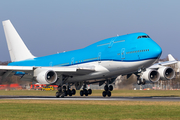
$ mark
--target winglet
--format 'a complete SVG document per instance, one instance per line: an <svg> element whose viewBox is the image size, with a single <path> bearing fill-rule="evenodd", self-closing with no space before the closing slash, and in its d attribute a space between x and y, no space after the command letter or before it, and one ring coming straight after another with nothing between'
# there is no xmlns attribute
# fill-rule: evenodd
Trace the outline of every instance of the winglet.
<svg viewBox="0 0 180 120"><path fill-rule="evenodd" d="M175 60L173 56L170 54L168 54L168 57L169 61L174 61Z"/></svg>
<svg viewBox="0 0 180 120"><path fill-rule="evenodd" d="M8 47L9 52L10 54L11 60L12 62L17 61L21 61L23 60L35 58L31 53L24 43L19 35L10 21L11 20L7 20L2 22L4 29L6 39Z"/></svg>

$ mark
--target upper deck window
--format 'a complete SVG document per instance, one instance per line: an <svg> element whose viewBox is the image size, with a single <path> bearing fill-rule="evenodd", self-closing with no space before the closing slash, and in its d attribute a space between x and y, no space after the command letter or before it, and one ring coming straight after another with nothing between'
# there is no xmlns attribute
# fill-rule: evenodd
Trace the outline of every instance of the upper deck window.
<svg viewBox="0 0 180 120"><path fill-rule="evenodd" d="M138 39L143 38L151 38L147 35L142 35L144 36L138 36L137 40Z"/></svg>

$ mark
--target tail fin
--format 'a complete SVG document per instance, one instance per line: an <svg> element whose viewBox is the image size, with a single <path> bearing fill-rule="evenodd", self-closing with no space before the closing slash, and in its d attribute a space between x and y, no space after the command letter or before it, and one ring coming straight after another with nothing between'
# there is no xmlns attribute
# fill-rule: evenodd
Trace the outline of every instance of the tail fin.
<svg viewBox="0 0 180 120"><path fill-rule="evenodd" d="M174 61L175 60L173 56L170 54L168 54L168 57L169 61Z"/></svg>
<svg viewBox="0 0 180 120"><path fill-rule="evenodd" d="M4 29L6 39L8 47L9 53L10 53L10 57L12 62L18 61L22 61L23 60L35 58L31 53L24 43L19 35L10 21L11 20L7 20L2 22Z"/></svg>

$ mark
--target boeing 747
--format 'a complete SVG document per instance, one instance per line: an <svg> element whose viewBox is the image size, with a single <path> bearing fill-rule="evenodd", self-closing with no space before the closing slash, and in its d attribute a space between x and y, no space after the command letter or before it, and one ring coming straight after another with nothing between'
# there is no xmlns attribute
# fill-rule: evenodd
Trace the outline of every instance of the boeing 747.
<svg viewBox="0 0 180 120"><path fill-rule="evenodd" d="M81 49L74 50L41 57L36 57L33 55L31 53L24 43L12 24L10 20L2 21L3 25L6 39L10 55L11 61L7 66L0 66L0 76L4 79L9 76L16 75L21 76L21 80L31 81L31 82L50 85L54 84L58 85L58 92L56 92L56 97L63 97L68 95L71 96L75 94L78 89L82 88L79 95L83 96L83 95L87 96L92 93L92 89L87 89L86 84L99 83L99 85L105 84L104 89L102 96L111 96L111 92L113 88L112 84L118 75L127 75L136 74L138 79L137 80L138 85L145 84L146 81L153 82L157 82L160 78L168 80L174 77L174 72L172 68L163 66L159 67L160 66L150 67L153 64L158 60L161 55L162 51L161 47L155 42L145 33L135 33L119 36L108 38L97 42ZM76 89L70 89L71 85L75 85Z"/></svg>

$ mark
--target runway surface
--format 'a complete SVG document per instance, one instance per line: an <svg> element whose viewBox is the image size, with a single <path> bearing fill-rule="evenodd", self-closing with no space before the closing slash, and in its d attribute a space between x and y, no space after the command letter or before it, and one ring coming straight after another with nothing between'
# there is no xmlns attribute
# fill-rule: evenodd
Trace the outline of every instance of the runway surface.
<svg viewBox="0 0 180 120"><path fill-rule="evenodd" d="M95 96L81 97L77 96L67 97L61 98L57 98L53 96L0 96L0 99L12 99L27 100L82 100L86 101L91 100L108 101L180 101L180 97L109 97Z"/></svg>

